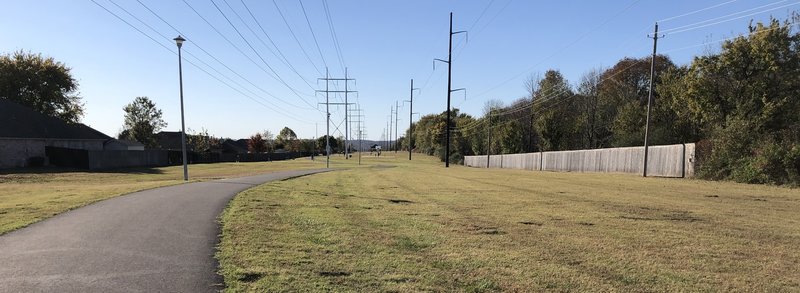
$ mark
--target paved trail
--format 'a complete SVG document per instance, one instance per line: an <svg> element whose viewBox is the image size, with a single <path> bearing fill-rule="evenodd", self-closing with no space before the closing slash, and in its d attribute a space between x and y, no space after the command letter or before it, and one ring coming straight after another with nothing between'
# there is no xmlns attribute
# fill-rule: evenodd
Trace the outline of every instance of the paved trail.
<svg viewBox="0 0 800 293"><path fill-rule="evenodd" d="M216 274L217 263L213 256L220 232L216 219L233 196L242 191L262 183L327 171L323 169L292 171L214 181L185 184L143 191L103 201L59 215L0 237L0 292L211 292L222 289L222 278Z"/></svg>

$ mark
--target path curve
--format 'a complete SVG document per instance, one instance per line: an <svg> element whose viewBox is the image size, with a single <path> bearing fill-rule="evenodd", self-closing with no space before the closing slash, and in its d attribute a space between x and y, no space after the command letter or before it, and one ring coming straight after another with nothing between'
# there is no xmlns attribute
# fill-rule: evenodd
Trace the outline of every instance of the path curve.
<svg viewBox="0 0 800 293"><path fill-rule="evenodd" d="M213 292L223 288L222 279L216 272L218 265L214 255L220 232L220 228L216 220L227 204L237 193L262 183L329 171L328 169L278 172L254 176L178 185L142 191L98 202L85 207L67 212L0 237L0 292Z"/></svg>

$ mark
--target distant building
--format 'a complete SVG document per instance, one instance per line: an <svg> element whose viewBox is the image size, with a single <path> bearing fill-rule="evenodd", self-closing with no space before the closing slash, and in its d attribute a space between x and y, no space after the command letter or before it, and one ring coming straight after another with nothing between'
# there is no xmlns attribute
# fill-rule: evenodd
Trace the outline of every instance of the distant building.
<svg viewBox="0 0 800 293"><path fill-rule="evenodd" d="M47 165L45 149L46 146L86 150L105 150L107 145L112 146L116 144L114 139L81 123L71 124L60 119L42 114L31 109L4 99L0 99L0 168L26 167L32 165Z"/></svg>
<svg viewBox="0 0 800 293"><path fill-rule="evenodd" d="M248 153L248 149L247 140L245 139L234 140L230 139L225 139L221 145L222 153L231 154L244 154Z"/></svg>
<svg viewBox="0 0 800 293"><path fill-rule="evenodd" d="M105 142L104 146L104 150L124 150L137 151L141 151L145 150L145 146L138 142L129 140L121 139L113 139Z"/></svg>

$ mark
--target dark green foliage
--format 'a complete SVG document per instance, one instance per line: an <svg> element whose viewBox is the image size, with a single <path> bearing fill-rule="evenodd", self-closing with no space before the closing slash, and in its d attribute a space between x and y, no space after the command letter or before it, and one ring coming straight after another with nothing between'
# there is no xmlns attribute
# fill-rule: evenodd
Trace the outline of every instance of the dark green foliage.
<svg viewBox="0 0 800 293"><path fill-rule="evenodd" d="M71 74L71 69L50 57L46 58L39 54L26 53L21 50L7 55L0 55L0 99L6 99L27 107L46 115L56 117L71 123L78 123L83 115L84 110L77 92L78 84Z"/></svg>
<svg viewBox="0 0 800 293"><path fill-rule="evenodd" d="M710 138L711 148L701 156L701 164L698 172L701 177L750 183L799 184L798 144L800 145L800 65L800 35L791 32L789 25L773 19L769 24L750 25L750 34L726 41L719 53L695 58L683 75L667 75L665 93L673 97L673 108L679 120L695 121L700 136Z"/></svg>
<svg viewBox="0 0 800 293"><path fill-rule="evenodd" d="M168 125L162 118L162 111L156 107L155 103L147 97L137 97L130 103L123 108L125 113L123 131L117 136L121 139L127 139L137 141L143 144L148 148L153 148L157 147L156 137L156 133Z"/></svg>

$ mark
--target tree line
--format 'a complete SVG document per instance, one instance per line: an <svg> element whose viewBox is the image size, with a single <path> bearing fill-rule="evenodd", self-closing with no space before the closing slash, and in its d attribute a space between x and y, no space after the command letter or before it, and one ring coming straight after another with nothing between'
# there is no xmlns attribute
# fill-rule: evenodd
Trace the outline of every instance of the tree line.
<svg viewBox="0 0 800 293"><path fill-rule="evenodd" d="M649 145L684 143L698 143L697 174L701 178L751 183L800 184L800 34L793 32L791 24L800 19L794 14L791 22L774 19L767 23L750 24L748 34L724 41L719 51L695 57L688 65L677 65L664 55L656 55L653 101L649 137ZM557 70L551 69L540 75L533 75L525 83L528 95L506 105L496 100L486 101L482 117L474 117L454 109L451 137L451 161L460 162L465 155L498 154L637 146L643 146L652 56L640 58L624 58L611 67L590 69L574 85ZM412 126L413 147L416 151L444 158L446 113L425 115ZM404 138L400 140L406 148L409 141Z"/></svg>

